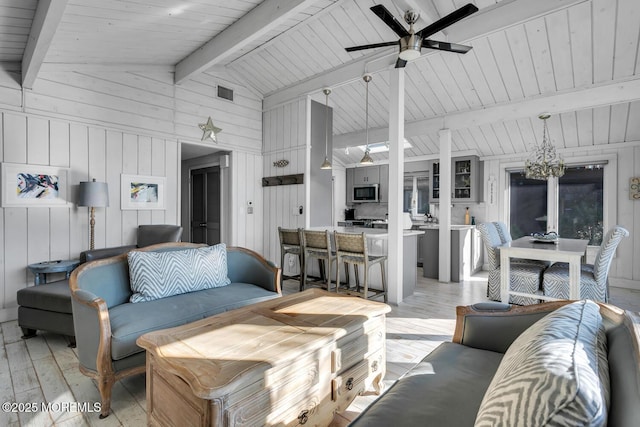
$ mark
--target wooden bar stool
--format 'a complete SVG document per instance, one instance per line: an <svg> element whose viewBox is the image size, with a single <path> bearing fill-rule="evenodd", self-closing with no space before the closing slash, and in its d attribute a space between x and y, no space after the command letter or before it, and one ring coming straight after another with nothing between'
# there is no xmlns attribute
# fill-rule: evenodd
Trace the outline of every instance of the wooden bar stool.
<svg viewBox="0 0 640 427"><path fill-rule="evenodd" d="M300 283L300 290L303 289L304 253L302 246L302 229L283 229L282 227L278 227L279 239L280 239L281 259L282 279L299 279ZM299 275L288 276L290 275L284 275L285 263L285 255L288 254L293 255L298 257L300 269Z"/></svg>
<svg viewBox="0 0 640 427"><path fill-rule="evenodd" d="M385 303L387 300L387 289L385 267L386 255L377 256L369 255L367 245L365 233L358 234L346 233L342 233L335 231L334 236L336 251L336 257L338 265L342 262L349 264L353 264L358 279L358 265L364 266L364 293L359 293L360 285L358 284L356 288L356 294L367 299L376 297L382 295ZM368 274L369 267L377 263L380 264L382 279L382 289L369 289ZM336 282L339 283L339 271L337 271L336 278ZM352 293L352 291L347 291L347 293ZM336 291L339 291L337 286Z"/></svg>
<svg viewBox="0 0 640 427"><path fill-rule="evenodd" d="M320 266L321 272L324 268L324 277L326 280L326 289L329 290L331 286L331 274L332 264L336 257L335 253L331 248L331 242L329 230L321 231L302 230L303 260L305 264L302 283L301 281L301 292L307 284L308 262L313 258L320 260Z"/></svg>

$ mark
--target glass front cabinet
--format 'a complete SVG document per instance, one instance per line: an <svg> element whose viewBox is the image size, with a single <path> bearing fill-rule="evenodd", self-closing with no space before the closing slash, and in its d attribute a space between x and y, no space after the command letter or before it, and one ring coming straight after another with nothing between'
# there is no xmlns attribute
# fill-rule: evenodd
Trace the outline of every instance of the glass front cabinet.
<svg viewBox="0 0 640 427"><path fill-rule="evenodd" d="M477 202L482 200L481 191L483 183L481 177L481 163L476 155L467 157L453 158L452 161L451 179L452 189L452 202ZM437 202L440 197L440 166L439 162L432 162L431 175L432 191L431 198L433 202Z"/></svg>

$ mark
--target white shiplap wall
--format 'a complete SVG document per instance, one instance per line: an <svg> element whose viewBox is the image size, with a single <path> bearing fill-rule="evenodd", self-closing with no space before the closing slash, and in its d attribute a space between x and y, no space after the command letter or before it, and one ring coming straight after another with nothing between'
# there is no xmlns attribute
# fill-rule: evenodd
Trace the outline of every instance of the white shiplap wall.
<svg viewBox="0 0 640 427"><path fill-rule="evenodd" d="M223 129L217 148L231 152L231 245L243 246L262 252L262 191L260 180L262 173L262 124L261 99L223 73L204 73L182 86L174 86L172 74L111 72L43 72L32 90L21 91L12 74L0 75L0 113L2 117L0 132L0 161L70 167L70 183L73 191L79 182L92 178L109 183L110 207L96 210L96 248L133 243L138 224L179 222L179 194L180 142L199 142L202 134L197 125L211 116L215 125ZM69 209L53 208L0 208L0 321L17 318L16 291L32 283L33 278L26 268L27 264L46 260L73 258L88 247L88 209L73 206ZM162 211L120 211L120 177L121 173L161 176L167 177L167 209ZM218 83L235 90L234 103L215 98ZM245 207L248 200L254 201L254 215L247 215Z"/></svg>
<svg viewBox="0 0 640 427"><path fill-rule="evenodd" d="M303 173L305 181L309 179L306 169L307 152L306 148L307 134L307 99L301 99L264 112L263 116L264 130L263 166L264 176L277 176ZM265 253L268 258L280 265L280 255L279 238L277 230L278 226L294 229L305 226L305 215L294 215L294 210L301 206L305 212L307 208L305 201L305 184L263 187L264 207L264 243ZM297 261L291 270L286 260L284 274L296 274L299 268ZM289 164L283 168L274 167L272 163L282 159L288 160Z"/></svg>

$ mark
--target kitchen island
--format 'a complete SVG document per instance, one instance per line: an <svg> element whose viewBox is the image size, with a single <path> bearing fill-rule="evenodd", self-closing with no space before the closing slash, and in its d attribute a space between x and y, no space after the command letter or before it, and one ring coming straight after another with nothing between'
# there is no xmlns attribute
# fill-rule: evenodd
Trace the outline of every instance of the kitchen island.
<svg viewBox="0 0 640 427"><path fill-rule="evenodd" d="M388 293L394 292L399 287L401 287L403 299L413 294L416 285L417 275L417 271L416 267L417 261L417 237L425 232L418 230L404 230L403 235L403 263L402 267L403 275L403 279L402 283L395 283L387 279ZM388 238L389 234L387 229L355 227L310 227L309 230L318 231L328 230L332 236L334 232L359 234L364 233L367 240L369 255L388 255ZM373 288L380 289L382 285L380 269L373 266L369 273L369 286ZM315 262L308 266L310 275L319 275L319 267ZM355 275L350 273L350 285L355 285ZM335 281L335 267L332 268L331 277ZM346 276L341 270L341 281ZM360 277L364 277L362 273L360 270ZM388 272L387 264L385 268Z"/></svg>
<svg viewBox="0 0 640 427"><path fill-rule="evenodd" d="M476 230L474 225L451 225L451 282L459 282L469 278L481 268L482 257L482 243ZM439 279L439 224L429 224L418 227L425 232L422 249L423 261L423 276L427 278Z"/></svg>

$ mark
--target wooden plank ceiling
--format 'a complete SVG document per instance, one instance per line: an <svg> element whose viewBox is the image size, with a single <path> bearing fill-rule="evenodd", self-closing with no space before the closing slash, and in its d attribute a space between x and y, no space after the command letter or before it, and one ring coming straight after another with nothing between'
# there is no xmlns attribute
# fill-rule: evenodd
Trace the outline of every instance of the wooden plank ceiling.
<svg viewBox="0 0 640 427"><path fill-rule="evenodd" d="M640 99L637 88L627 86L637 78L639 64L640 0L535 0L552 11L536 14L531 0L471 0L480 10L478 20L485 20L483 28L473 33L476 24L461 22L432 38L443 40L457 36L471 38L450 41L467 43L474 48L465 55L423 49L423 55L406 66L406 120L414 125L406 136L412 147L405 156L428 156L438 154L437 122L452 128L454 153L475 153L482 156L501 156L525 151L540 138L541 124L536 117L549 99L549 127L553 141L560 149L640 141ZM374 4L383 3L401 22L404 11L412 7L422 12L416 28L421 28L469 2L465 0L186 0L69 0L44 61L43 69L79 71L82 67L104 65L120 70L141 66L173 68L226 30L236 30L251 10L269 3L275 8L287 7L294 11L224 56L214 67L225 68L240 84L249 86L265 98L265 105L286 101L282 94L298 90L322 100L321 88L329 83L333 90L330 99L334 111L335 159L344 164L356 163L363 153L354 146L364 144L365 114L363 72L373 70L373 80L370 84L370 112L371 142L383 141L388 121L389 66L397 55L397 47L346 53L347 46L397 40L397 36L368 9ZM38 1L34 0L0 0L0 63L6 67L21 61ZM619 85L626 96L599 103L594 89ZM561 97L568 94L580 104L577 111ZM465 112L477 112L484 117L475 123ZM532 16L520 16L515 10L532 10ZM375 154L374 159L386 159L386 154ZM344 74L344 81L334 76Z"/></svg>

